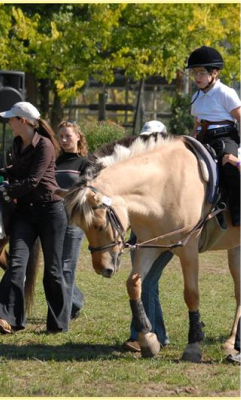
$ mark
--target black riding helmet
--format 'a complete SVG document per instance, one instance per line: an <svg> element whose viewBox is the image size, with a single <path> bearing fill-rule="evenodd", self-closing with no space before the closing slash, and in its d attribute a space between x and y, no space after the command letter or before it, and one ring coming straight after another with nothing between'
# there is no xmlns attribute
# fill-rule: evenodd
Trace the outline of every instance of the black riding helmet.
<svg viewBox="0 0 241 400"><path fill-rule="evenodd" d="M186 68L190 69L196 67L207 67L207 69L212 68L218 69L222 69L224 65L224 62L222 57L220 53L215 49L211 47L203 46L192 52L188 59L188 64Z"/></svg>

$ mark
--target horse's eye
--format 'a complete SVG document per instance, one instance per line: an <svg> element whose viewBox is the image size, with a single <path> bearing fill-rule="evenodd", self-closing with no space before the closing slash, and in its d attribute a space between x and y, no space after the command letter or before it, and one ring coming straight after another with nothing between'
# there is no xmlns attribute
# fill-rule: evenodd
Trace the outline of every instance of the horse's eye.
<svg viewBox="0 0 241 400"><path fill-rule="evenodd" d="M95 229L100 232L103 231L104 227L99 225L95 225L94 228Z"/></svg>

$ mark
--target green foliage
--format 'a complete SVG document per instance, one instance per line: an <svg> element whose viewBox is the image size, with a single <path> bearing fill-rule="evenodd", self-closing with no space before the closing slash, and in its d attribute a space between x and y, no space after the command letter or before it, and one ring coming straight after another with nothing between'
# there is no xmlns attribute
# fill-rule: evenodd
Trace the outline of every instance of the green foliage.
<svg viewBox="0 0 241 400"><path fill-rule="evenodd" d="M194 125L194 117L190 114L191 102L191 96L181 94L177 94L172 100L171 108L172 116L169 124L171 133L177 135L188 135L192 132Z"/></svg>
<svg viewBox="0 0 241 400"><path fill-rule="evenodd" d="M86 137L90 153L94 152L98 148L115 140L123 138L125 135L125 129L121 126L111 121L103 122L89 121L82 125L81 127Z"/></svg>
<svg viewBox="0 0 241 400"><path fill-rule="evenodd" d="M224 79L227 84L240 79L240 9L239 4L201 4L183 4L149 3L137 4L119 3L115 4L82 3L78 4L41 4L28 6L19 4L14 6L6 4L0 6L0 69L20 69L34 74L37 78L49 79L52 89L57 89L63 103L76 93L92 75L103 83L112 83L116 70L124 70L126 75L138 79L152 75L160 75L170 81L176 77L177 70L183 70L188 56L192 50L204 44L216 47L223 55L225 60Z"/></svg>

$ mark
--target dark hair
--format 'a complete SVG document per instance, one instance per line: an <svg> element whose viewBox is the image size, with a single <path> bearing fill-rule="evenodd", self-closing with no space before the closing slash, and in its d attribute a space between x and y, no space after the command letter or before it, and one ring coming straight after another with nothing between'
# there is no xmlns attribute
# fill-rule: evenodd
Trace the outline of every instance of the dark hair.
<svg viewBox="0 0 241 400"><path fill-rule="evenodd" d="M60 147L57 140L56 140L54 132L51 127L47 121L41 118L39 118L38 121L39 125L36 130L37 130L39 134L48 138L49 138L53 145L55 150L55 154L57 158L57 156L59 152Z"/></svg>
<svg viewBox="0 0 241 400"><path fill-rule="evenodd" d="M88 145L84 134L81 130L78 124L74 121L69 120L65 120L61 122L60 122L57 128L57 132L59 132L60 129L63 128L71 127L74 131L79 137L80 139L77 144L78 154L81 156L87 156L88 152Z"/></svg>

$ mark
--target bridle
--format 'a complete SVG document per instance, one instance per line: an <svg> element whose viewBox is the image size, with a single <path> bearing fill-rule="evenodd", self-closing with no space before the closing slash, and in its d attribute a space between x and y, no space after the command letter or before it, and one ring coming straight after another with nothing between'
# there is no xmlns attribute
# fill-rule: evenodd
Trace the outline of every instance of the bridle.
<svg viewBox="0 0 241 400"><path fill-rule="evenodd" d="M97 206L92 206L93 211L94 210L104 208L106 208L106 221L107 219L106 227L110 224L113 233L114 241L104 246L95 247L89 246L88 248L92 254L96 252L108 249L121 244L123 245L122 249L120 250L120 254L122 254L123 250L126 246L125 237L125 230L121 222L119 217L115 211L114 208L107 204L103 203ZM86 186L89 188L95 193L99 192L97 189L92 186ZM118 240L118 237L122 238L120 239L122 240Z"/></svg>

